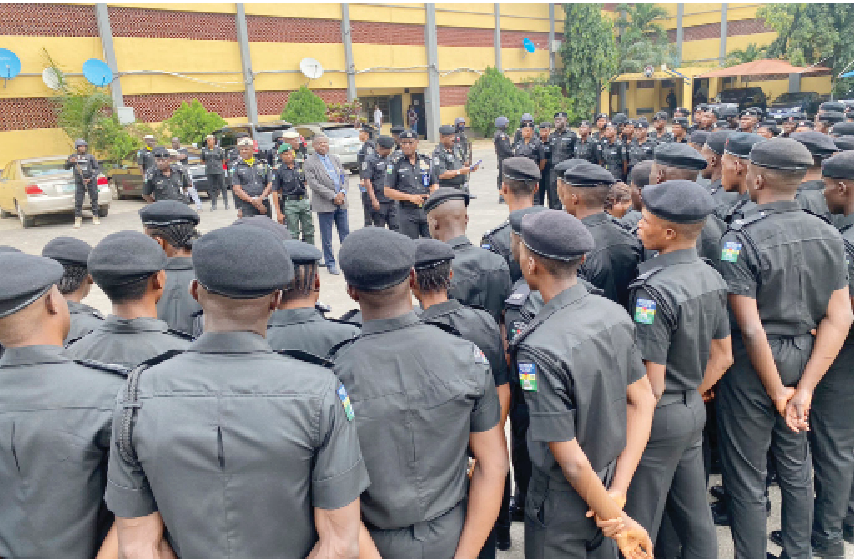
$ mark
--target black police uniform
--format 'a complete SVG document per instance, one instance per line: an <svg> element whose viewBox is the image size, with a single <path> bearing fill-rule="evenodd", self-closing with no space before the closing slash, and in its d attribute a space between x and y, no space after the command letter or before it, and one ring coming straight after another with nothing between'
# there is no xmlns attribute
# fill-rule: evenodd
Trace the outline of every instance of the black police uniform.
<svg viewBox="0 0 856 559"><path fill-rule="evenodd" d="M580 275L593 285L603 290L605 297L622 305L626 305L628 294L627 286L636 275L637 266L642 260L642 248L639 240L623 227L611 216L604 211L586 217L581 220L595 239L595 248L588 256L586 261L580 269Z"/></svg>
<svg viewBox="0 0 856 559"><path fill-rule="evenodd" d="M511 139L506 132L505 129L497 129L494 134L494 144L497 161L497 168L498 172L497 177L497 189L500 190L502 182L502 162L506 159L513 156L513 152Z"/></svg>
<svg viewBox="0 0 856 559"><path fill-rule="evenodd" d="M216 207L217 198L222 192L224 206L227 211L229 207L228 200L227 189L225 179L225 171L223 167L226 157L224 150L219 146L210 149L206 146L201 149L201 158L205 165L205 171L209 187L209 196L211 197L212 209Z"/></svg>
<svg viewBox="0 0 856 559"><path fill-rule="evenodd" d="M75 204L74 209L76 218L82 216L83 199L87 193L89 196L93 216L99 216L97 177L101 170L100 166L96 158L92 155L88 153L81 155L76 153L69 157L64 166L65 169L72 169L75 182ZM71 157L77 157L76 163L71 162ZM84 180L89 180L85 185Z"/></svg>
<svg viewBox="0 0 856 559"><path fill-rule="evenodd" d="M268 324L267 341L274 350L300 350L323 357L327 356L331 349L342 342L359 335L359 326L341 321L337 321L326 318L318 309L313 306L304 308L282 309L274 312Z"/></svg>
<svg viewBox="0 0 856 559"><path fill-rule="evenodd" d="M387 167L390 163L391 155L387 157L382 157L379 153L374 153L368 156L364 162L360 172L360 178L370 180L376 198L380 206L380 210L373 212L373 224L377 227L387 227L393 231L397 231L399 227L398 223L397 208L396 201L389 198L384 194L384 189L386 181L386 173Z"/></svg>
<svg viewBox="0 0 856 559"><path fill-rule="evenodd" d="M538 189L534 197L534 203L538 205L544 205L549 182L553 167L552 166L552 147L548 140L547 142L542 141L542 150L545 163L544 169L542 170Z"/></svg>
<svg viewBox="0 0 856 559"><path fill-rule="evenodd" d="M549 181L547 194L549 202L549 207L553 209L561 209L562 206L557 193L557 186L556 182L557 178L555 169L558 164L570 158L575 157L575 149L578 139L576 133L567 128L561 131L555 130L550 134L551 156L551 161L552 169Z"/></svg>
<svg viewBox="0 0 856 559"><path fill-rule="evenodd" d="M499 321L504 301L510 293L511 284L509 268L502 257L490 251L473 245L465 235L447 241L455 251L455 259L451 262L454 274L448 297L458 300L466 305L483 308L491 314L495 321Z"/></svg>
<svg viewBox="0 0 856 559"><path fill-rule="evenodd" d="M272 187L272 191L276 191L280 193L280 202L296 200L303 200L307 198L306 187L306 180L303 167L295 162L291 167L281 163L273 172Z"/></svg>
<svg viewBox="0 0 856 559"><path fill-rule="evenodd" d="M528 143L522 139L514 145L512 154L516 157L526 157L530 159L538 165L544 160L545 156L541 140L533 135L533 136Z"/></svg>
<svg viewBox="0 0 856 559"><path fill-rule="evenodd" d="M253 197L262 195L268 184L272 182L273 174L269 165L262 160L254 159L249 162L240 158L231 168L231 180L234 191L234 186L240 186L247 195ZM241 212L243 217L248 217L256 215L262 215L256 207L235 196L236 205ZM266 209L266 217L272 217L270 202L267 198L261 202Z"/></svg>
<svg viewBox="0 0 856 559"><path fill-rule="evenodd" d="M709 189L716 205L715 215L721 219L723 219L728 209L732 207L737 201L740 196L738 192L728 192L723 188L721 179L718 179L711 182Z"/></svg>
<svg viewBox="0 0 856 559"><path fill-rule="evenodd" d="M360 186L361 198L363 207L364 219L364 227L372 226L374 222L374 210L368 192L364 187ZM357 154L357 162L360 169L362 169L363 165L367 158L377 153L377 147L374 140L370 139L363 143Z"/></svg>
<svg viewBox="0 0 856 559"><path fill-rule="evenodd" d="M69 332L64 342L67 344L72 341L80 338L91 332L104 322L104 317L98 310L88 305L72 301L67 301L71 322Z"/></svg>
<svg viewBox="0 0 856 559"><path fill-rule="evenodd" d="M636 139L633 140L630 145L628 155L628 176L633 167L641 161L653 159L653 153L654 149L658 144L648 136L645 142L641 143Z"/></svg>
<svg viewBox="0 0 856 559"><path fill-rule="evenodd" d="M184 194L184 189L189 188L191 184L188 174L180 165L171 165L169 176L156 167L149 172L144 183L143 193L153 197L155 201L170 200L175 200L183 202L187 201L186 196Z"/></svg>
<svg viewBox="0 0 856 559"><path fill-rule="evenodd" d="M189 335L169 329L167 323L156 318L144 317L132 319L123 319L111 314L105 321L89 334L69 345L67 349L68 355L75 359L120 365L131 369L152 358L171 350L185 350L192 339Z"/></svg>
<svg viewBox="0 0 856 559"><path fill-rule="evenodd" d="M472 163L472 151L470 143L464 130L456 130L455 135L455 146L457 150L459 158L461 159L463 163L468 165Z"/></svg>
<svg viewBox="0 0 856 559"><path fill-rule="evenodd" d="M461 169L463 166L463 162L456 148L446 149L442 144L438 144L432 153L432 166L433 178L432 183L438 184L442 187L448 187L468 190L466 185L467 181L467 175L462 174L448 179L442 179L438 176L448 171Z"/></svg>
<svg viewBox="0 0 856 559"><path fill-rule="evenodd" d="M658 144L674 142L674 135L670 132L664 130L662 135L658 135L657 129L651 130L648 134L649 138L654 141Z"/></svg>
<svg viewBox="0 0 856 559"><path fill-rule="evenodd" d="M387 165L385 187L409 194L428 195L431 177L431 161L428 156L416 153L415 158L415 163L411 163L410 159L403 155ZM398 213L399 231L412 239L423 237L426 238L430 237L425 212L421 206L408 201L399 201Z"/></svg>
<svg viewBox="0 0 856 559"><path fill-rule="evenodd" d="M600 160L601 164L606 170L610 172L617 181L624 181L624 165L626 161L626 150L624 145L616 139L613 143L603 142L600 151Z"/></svg>
<svg viewBox="0 0 856 559"><path fill-rule="evenodd" d="M154 149L146 146L137 151L137 164L143 168L143 179L157 168L154 156Z"/></svg>
<svg viewBox="0 0 856 559"><path fill-rule="evenodd" d="M598 141L590 134L586 139L578 138L574 144L574 149L573 158L585 160L595 164L598 164Z"/></svg>

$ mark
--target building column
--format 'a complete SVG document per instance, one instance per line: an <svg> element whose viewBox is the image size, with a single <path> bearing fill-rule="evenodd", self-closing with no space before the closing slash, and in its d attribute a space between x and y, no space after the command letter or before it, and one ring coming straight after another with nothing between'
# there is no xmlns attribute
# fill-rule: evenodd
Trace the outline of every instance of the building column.
<svg viewBox="0 0 856 559"><path fill-rule="evenodd" d="M240 51L242 66L242 73L244 84L244 94L248 120L253 124L258 124L258 113L253 74L251 57L249 49L246 16L243 3L236 3L236 21L237 37Z"/></svg>
<svg viewBox="0 0 856 559"><path fill-rule="evenodd" d="M728 4L724 3L721 6L721 19L720 42L720 52L719 59L720 65L724 65L727 54L727 39L728 17L727 11L728 9Z"/></svg>
<svg viewBox="0 0 856 559"><path fill-rule="evenodd" d="M788 91L789 93L801 91L801 74L797 73L792 73L788 75Z"/></svg>
<svg viewBox="0 0 856 559"><path fill-rule="evenodd" d="M618 102L618 112L623 112L627 111L627 92L628 86L627 82L618 82L619 89Z"/></svg>
<svg viewBox="0 0 856 559"><path fill-rule="evenodd" d="M684 4L680 2L677 6L676 23L676 42L677 66L681 67L683 63L682 51L683 33L683 21Z"/></svg>
<svg viewBox="0 0 856 559"><path fill-rule="evenodd" d="M555 39L555 2L550 2L548 7L549 13L549 60L549 64L550 74L552 75L555 70L555 53L553 47Z"/></svg>
<svg viewBox="0 0 856 559"><path fill-rule="evenodd" d="M428 68L428 77L429 85L425 99L426 131L427 140L431 142L439 141L438 130L441 123L440 110L439 67L436 25L435 8L433 3L425 3L426 13L425 40Z"/></svg>
<svg viewBox="0 0 856 559"><path fill-rule="evenodd" d="M683 85L683 94L680 106L687 108L692 115L693 107L692 97L693 91L693 79L684 80L683 78L679 78L678 82Z"/></svg>
<svg viewBox="0 0 856 559"><path fill-rule="evenodd" d="M495 67L501 72L503 72L501 58L501 31L500 8L500 4L495 2L494 7L495 22L494 35L495 61Z"/></svg>
<svg viewBox="0 0 856 559"><path fill-rule="evenodd" d="M96 6L96 19L104 57L107 64L111 70L115 79L111 82L110 86L114 110L124 107L123 96L118 71L117 62L114 49L112 32L107 5L99 2Z"/></svg>
<svg viewBox="0 0 856 559"><path fill-rule="evenodd" d="M636 118L638 105L637 92L637 81L632 81L627 84L626 89L630 90L625 92L626 100L627 118Z"/></svg>
<svg viewBox="0 0 856 559"><path fill-rule="evenodd" d="M354 101L357 97L355 81L355 67L352 48L351 28L349 14L349 8L348 3L341 3L342 15L341 29L342 39L345 51L347 83L347 97L349 102Z"/></svg>

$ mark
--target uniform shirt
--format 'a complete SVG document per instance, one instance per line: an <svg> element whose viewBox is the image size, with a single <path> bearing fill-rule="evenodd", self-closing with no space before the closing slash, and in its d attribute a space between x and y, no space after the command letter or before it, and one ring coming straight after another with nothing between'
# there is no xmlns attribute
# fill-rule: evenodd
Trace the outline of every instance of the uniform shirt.
<svg viewBox="0 0 856 559"><path fill-rule="evenodd" d="M147 175L157 169L152 149L146 146L137 151L137 164L143 168L144 175Z"/></svg>
<svg viewBox="0 0 856 559"><path fill-rule="evenodd" d="M714 213L722 220L724 215L725 215L729 208L735 204L740 196L739 192L727 192L722 186L721 179L717 179L709 185L711 195L713 198L716 205Z"/></svg>
<svg viewBox="0 0 856 559"><path fill-rule="evenodd" d="M497 254L505 259L509 269L511 281L515 282L522 277L522 271L517 261L512 257L511 250L511 227L509 221L507 220L500 225L486 233L482 238L480 244L481 248L488 250Z"/></svg>
<svg viewBox="0 0 856 559"><path fill-rule="evenodd" d="M802 183L798 189L795 198L800 204L802 208L817 216L821 217L830 222L837 227L844 216L842 215L833 215L830 211L825 197L823 193L825 187L822 180L813 180Z"/></svg>
<svg viewBox="0 0 856 559"><path fill-rule="evenodd" d="M431 181L431 162L430 157L417 153L415 164L411 163L410 159L403 156L391 161L391 164L387 164L385 186L398 191L409 194L428 194Z"/></svg>
<svg viewBox="0 0 856 559"><path fill-rule="evenodd" d="M542 180L544 179L544 175L549 172L550 169L552 169L552 148L549 142L549 136L547 142L543 141L539 136L539 140L541 140L541 146L545 164L544 170L542 172Z"/></svg>
<svg viewBox="0 0 856 559"><path fill-rule="evenodd" d="M634 326L629 316L612 301L588 293L582 284L577 283L559 294L544 305L530 325L516 338L511 350L529 412L528 448L533 467L548 476L551 490L574 492L549 448L549 443L576 440L586 455L594 471L603 477L603 471L615 461L626 445L626 388L647 374L634 341ZM574 507L566 514L582 516L589 507L579 496Z"/></svg>
<svg viewBox="0 0 856 559"><path fill-rule="evenodd" d="M457 170L463 168L463 163L456 149L447 150L442 144L438 144L432 153L433 178L431 183L436 183L443 187L448 187L459 188L467 182L467 175L459 175L449 179L440 179L439 176L444 173L451 170Z"/></svg>
<svg viewBox="0 0 856 559"><path fill-rule="evenodd" d="M454 248L455 257L452 261L452 269L454 273L448 298L455 299L466 305L483 308L491 314L495 321L499 322L504 301L510 292L511 286L510 273L507 265L502 257L489 251L475 246L463 235L447 242Z"/></svg>
<svg viewBox="0 0 856 559"><path fill-rule="evenodd" d="M497 159L501 161L512 156L512 141L504 130L496 130L494 136L494 145Z"/></svg>
<svg viewBox="0 0 856 559"><path fill-rule="evenodd" d="M461 160L465 163L469 163L471 160L471 153L470 144L464 131L455 132L455 147Z"/></svg>
<svg viewBox="0 0 856 559"><path fill-rule="evenodd" d="M568 129L561 131L555 130L550 134L551 156L551 162L554 167L558 164L574 156L575 145L577 141L577 134Z"/></svg>
<svg viewBox="0 0 856 559"><path fill-rule="evenodd" d="M139 396L131 440L136 459L130 465L118 453L115 446L110 456L109 483L106 495L107 504L118 517L136 518L160 511L174 550L181 557L306 557L317 539L313 518L313 507L330 510L340 508L356 500L369 482L359 449L352 407L343 386L327 368L274 353L262 337L249 332L208 332L191 344L187 351L153 366L139 375ZM116 417L122 418L124 392L116 405ZM122 423L114 421L113 438L118 442Z"/></svg>
<svg viewBox="0 0 856 559"><path fill-rule="evenodd" d="M624 175L625 151L625 147L618 140L611 144L604 142L601 147L600 156L601 164L618 180L623 180Z"/></svg>
<svg viewBox="0 0 856 559"><path fill-rule="evenodd" d="M630 209L623 217L618 220L621 225L635 234L635 232L638 226L638 222L640 221L642 216L641 211L633 209Z"/></svg>
<svg viewBox="0 0 856 559"><path fill-rule="evenodd" d="M305 186L306 182L305 175L302 167L293 162L291 167L281 163L273 173L272 186L272 190L278 192L283 196L306 196L306 190Z"/></svg>
<svg viewBox="0 0 856 559"><path fill-rule="evenodd" d="M221 147L217 146L210 150L207 146L201 149L201 158L205 165L205 173L211 175L220 175L224 174L224 170L223 165L225 161L225 152Z"/></svg>
<svg viewBox="0 0 856 559"><path fill-rule="evenodd" d="M361 167L366 158L376 153L376 143L372 140L368 140L362 144L357 154L357 162Z"/></svg>
<svg viewBox="0 0 856 559"><path fill-rule="evenodd" d="M410 312L395 318L365 321L360 338L336 352L334 370L347 389L353 404L360 444L372 482L361 498L362 517L368 526L379 529L403 528L436 518L458 505L466 498L468 483L466 471L468 442L471 433L488 431L499 423L500 409L493 378L486 358L474 344L431 325L422 323L416 313Z"/></svg>
<svg viewBox="0 0 856 559"><path fill-rule="evenodd" d="M603 211L581 219L594 238L595 249L588 254L585 262L580 269L580 275L596 287L604 291L604 297L626 307L628 298L628 285L637 276L637 266L642 260L642 247L640 242L635 236L625 229L611 216Z"/></svg>
<svg viewBox="0 0 856 559"><path fill-rule="evenodd" d="M541 161L544 160L544 154L542 144L539 138L533 136L528 143L521 139L521 140L514 145L513 152L513 156L527 157L540 166Z"/></svg>
<svg viewBox="0 0 856 559"><path fill-rule="evenodd" d="M171 165L169 177L160 170L156 168L147 175L144 185L143 194L151 196L157 201L166 200L173 200L184 201L183 189L190 187L191 183L187 173L178 165Z"/></svg>
<svg viewBox="0 0 856 559"><path fill-rule="evenodd" d="M68 346L67 351L70 357L80 360L90 360L102 363L119 365L131 369L150 359L170 350L185 350L189 344L189 336L183 337L169 330L167 325L164 321L148 317L132 319L123 319L110 314L105 321L92 332Z"/></svg>
<svg viewBox="0 0 856 559"><path fill-rule="evenodd" d="M0 557L94 557L112 522L102 501L107 479L106 461L110 450L112 414L117 394L125 383L124 375L74 363L60 347L42 345L6 348L0 363L0 471Z"/></svg>
<svg viewBox="0 0 856 559"><path fill-rule="evenodd" d="M276 351L285 350L301 350L322 357L326 357L332 348L343 341L359 335L360 329L357 325L327 319L314 306L305 308L283 309L275 311L268 322L267 339L270 346Z"/></svg>
<svg viewBox="0 0 856 559"><path fill-rule="evenodd" d="M104 322L104 317L99 311L88 305L71 301L67 301L67 305L70 313L70 330L64 342L66 345L71 341L81 338L95 329Z"/></svg>
<svg viewBox="0 0 856 559"><path fill-rule="evenodd" d="M854 216L851 214L843 217L839 221L840 225L837 227L842 236L845 248L845 257L846 269L848 273L849 292L852 299L854 295ZM851 325L851 334L850 338L852 342L853 329Z"/></svg>
<svg viewBox="0 0 856 559"><path fill-rule="evenodd" d="M674 135L670 132L664 130L663 134L659 136L658 135L656 130L653 130L648 133L649 138L650 138L658 144L674 142Z"/></svg>
<svg viewBox="0 0 856 559"><path fill-rule="evenodd" d="M731 334L726 306L727 286L718 272L700 259L693 249L685 249L659 255L639 266L640 275L631 285L629 312L636 324L636 343L643 359L666 367L664 393L681 392L695 390L701 385L709 356L711 339L724 339Z"/></svg>
<svg viewBox="0 0 856 559"><path fill-rule="evenodd" d="M503 314L503 322L506 332L506 339L509 346L535 317L544 304L542 297L538 291L532 291L524 279L520 278L513 286L511 295L506 299ZM511 374L514 382L518 382L517 371L513 370Z"/></svg>
<svg viewBox="0 0 856 559"><path fill-rule="evenodd" d="M579 159L585 160L595 164L598 164L599 153L598 146L599 141L590 135L585 140L578 138L576 142L575 140L573 157Z"/></svg>
<svg viewBox="0 0 856 559"><path fill-rule="evenodd" d="M738 219L742 219L745 213L757 207L757 204L751 200L748 193L742 194L736 193L737 195L731 205L725 209L721 216L722 221L728 226L734 221Z"/></svg>
<svg viewBox="0 0 856 559"><path fill-rule="evenodd" d="M101 170L97 159L92 155L87 153L83 155L75 154L65 162L64 169L72 169L75 181L81 182L85 179L90 179L97 176ZM78 161L74 164L69 159L76 155Z"/></svg>
<svg viewBox="0 0 856 559"><path fill-rule="evenodd" d="M188 334L192 334L194 315L201 311L201 306L194 300L189 291L189 285L195 278L191 256L177 256L168 258L166 269L166 283L162 297L157 303L157 314L159 319L165 321L170 328Z"/></svg>
<svg viewBox="0 0 856 559"><path fill-rule="evenodd" d="M463 305L458 300L450 300L443 303L433 305L423 311L420 316L421 320L429 324L442 324L452 327L459 332L461 337L475 344L484 354L489 362L495 386L501 386L507 384L509 380L504 348L499 328L497 324L489 313L483 310L471 308Z"/></svg>
<svg viewBox="0 0 856 559"><path fill-rule="evenodd" d="M653 153L654 149L657 145L657 143L649 138L641 144L635 139L631 142L628 155L629 169L641 161L653 159Z"/></svg>
<svg viewBox="0 0 856 559"><path fill-rule="evenodd" d="M384 195L384 190L386 179L386 171L389 164L389 157L385 158L376 152L366 158L360 168L360 179L369 179L375 192L375 197L379 203L387 203L394 201Z"/></svg>
<svg viewBox="0 0 856 559"><path fill-rule="evenodd" d="M714 266L720 255L720 241L728 226L720 219L714 215L708 215L706 219L702 230L697 238L696 247L698 256L705 258Z"/></svg>
<svg viewBox="0 0 856 559"><path fill-rule="evenodd" d="M240 186L248 196L253 197L260 196L266 188L267 184L272 181L273 174L269 165L265 162L258 159L253 159L251 164L244 159L240 159L231 167L231 177L233 186Z"/></svg>

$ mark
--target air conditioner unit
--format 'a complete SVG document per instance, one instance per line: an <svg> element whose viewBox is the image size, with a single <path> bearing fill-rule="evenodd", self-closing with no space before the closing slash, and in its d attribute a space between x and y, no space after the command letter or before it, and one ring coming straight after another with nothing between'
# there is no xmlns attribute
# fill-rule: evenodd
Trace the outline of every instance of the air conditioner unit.
<svg viewBox="0 0 856 559"><path fill-rule="evenodd" d="M561 48L562 42L561 40L553 40L551 44L551 47L550 52L554 53L558 52Z"/></svg>

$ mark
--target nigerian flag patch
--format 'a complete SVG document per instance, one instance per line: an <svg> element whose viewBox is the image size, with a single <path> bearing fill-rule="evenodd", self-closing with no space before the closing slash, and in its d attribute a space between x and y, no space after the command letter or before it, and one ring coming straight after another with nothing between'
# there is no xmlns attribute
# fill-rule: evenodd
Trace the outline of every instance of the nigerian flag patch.
<svg viewBox="0 0 856 559"><path fill-rule="evenodd" d="M522 390L527 391L537 391L538 387L537 369L534 363L519 363L518 368L520 383Z"/></svg>
<svg viewBox="0 0 856 559"><path fill-rule="evenodd" d="M643 324L653 324L654 319L656 312L656 302L652 300L644 299L639 298L636 302L634 317L635 322Z"/></svg>

